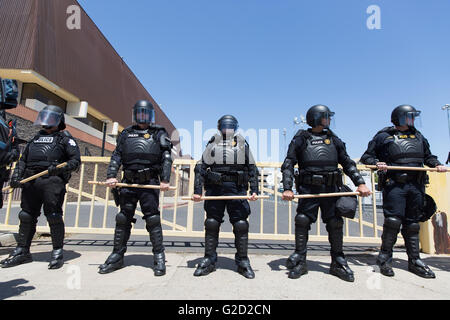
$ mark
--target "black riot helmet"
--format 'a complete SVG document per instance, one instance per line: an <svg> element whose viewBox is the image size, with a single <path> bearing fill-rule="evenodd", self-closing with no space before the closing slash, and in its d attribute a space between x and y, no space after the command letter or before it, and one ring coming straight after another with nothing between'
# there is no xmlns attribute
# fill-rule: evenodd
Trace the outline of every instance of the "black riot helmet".
<svg viewBox="0 0 450 320"><path fill-rule="evenodd" d="M327 128L329 127L328 120L332 121L331 120L331 118L336 114L330 110L327 106L323 105L315 105L309 109L306 116L307 124L313 128L318 126L321 125ZM325 119L325 121L322 120Z"/></svg>
<svg viewBox="0 0 450 320"><path fill-rule="evenodd" d="M394 125L399 126L404 126L406 125L410 127L414 127L415 121L420 117L421 111L416 110L413 106L409 105L400 105L394 109L391 116L391 120Z"/></svg>
<svg viewBox="0 0 450 320"><path fill-rule="evenodd" d="M58 127L59 131L66 129L65 121L64 112L60 107L52 105L48 105L40 111L34 124L35 125L41 126L47 129L54 127Z"/></svg>
<svg viewBox="0 0 450 320"><path fill-rule="evenodd" d="M218 127L217 127L219 131L225 130L227 129L231 129L235 131L237 130L239 126L238 123L237 119L234 116L230 115L225 115L218 120Z"/></svg>
<svg viewBox="0 0 450 320"><path fill-rule="evenodd" d="M135 123L140 124L150 124L155 122L155 112L152 103L146 100L140 100L134 105L133 110L133 117L132 121Z"/></svg>

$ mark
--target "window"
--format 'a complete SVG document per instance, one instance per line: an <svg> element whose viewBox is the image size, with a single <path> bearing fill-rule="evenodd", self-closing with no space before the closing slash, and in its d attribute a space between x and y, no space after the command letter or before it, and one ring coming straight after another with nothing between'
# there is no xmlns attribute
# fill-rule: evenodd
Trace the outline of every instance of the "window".
<svg viewBox="0 0 450 320"><path fill-rule="evenodd" d="M103 132L103 122L89 114L88 113L87 118L81 118L77 119L77 120L90 126L102 132Z"/></svg>
<svg viewBox="0 0 450 320"><path fill-rule="evenodd" d="M34 99L39 101L47 105L54 105L58 106L63 109L64 112L66 112L67 102L63 99L55 94L36 84L32 83L24 83L22 89L21 104L25 105L25 99Z"/></svg>

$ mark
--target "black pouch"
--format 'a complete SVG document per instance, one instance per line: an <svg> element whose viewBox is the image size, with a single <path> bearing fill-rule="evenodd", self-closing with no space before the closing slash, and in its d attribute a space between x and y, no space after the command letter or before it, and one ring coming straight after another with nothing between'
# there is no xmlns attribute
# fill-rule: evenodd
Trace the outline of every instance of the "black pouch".
<svg viewBox="0 0 450 320"><path fill-rule="evenodd" d="M424 202L421 214L420 213L419 220L420 222L424 222L428 220L435 214L437 210L437 206L433 198L427 194L424 194Z"/></svg>
<svg viewBox="0 0 450 320"><path fill-rule="evenodd" d="M336 203L336 215L342 217L348 218L350 219L354 219L356 212L356 211L358 204L357 197L355 196L346 196L342 197L339 197L339 198ZM338 189L341 192L352 192L352 190L346 185L344 185Z"/></svg>
<svg viewBox="0 0 450 320"><path fill-rule="evenodd" d="M377 173L378 177L377 191L383 191L384 187L386 186L387 178L387 173L382 171L378 171Z"/></svg>
<svg viewBox="0 0 450 320"><path fill-rule="evenodd" d="M321 175L312 175L311 178L311 184L314 185L318 186L324 184L324 177Z"/></svg>
<svg viewBox="0 0 450 320"><path fill-rule="evenodd" d="M112 188L111 190L114 200L115 203L118 208L120 205L120 189L118 188Z"/></svg>

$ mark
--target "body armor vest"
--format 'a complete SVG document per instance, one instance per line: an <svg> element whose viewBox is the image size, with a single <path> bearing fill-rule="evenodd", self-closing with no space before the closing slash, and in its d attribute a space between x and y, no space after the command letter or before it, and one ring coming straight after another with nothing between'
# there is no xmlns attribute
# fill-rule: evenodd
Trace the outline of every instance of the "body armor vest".
<svg viewBox="0 0 450 320"><path fill-rule="evenodd" d="M388 145L388 152L389 160L390 164L404 164L413 163L422 165L424 161L424 155L423 140L421 135L413 134L408 134L400 132L386 138L392 141Z"/></svg>
<svg viewBox="0 0 450 320"><path fill-rule="evenodd" d="M28 167L41 167L46 168L53 164L63 163L65 159L64 146L60 143L64 137L62 132L57 132L49 135L45 134L39 134L35 136L28 146L28 153L26 161Z"/></svg>
<svg viewBox="0 0 450 320"><path fill-rule="evenodd" d="M240 135L236 135L226 140L223 139L222 135L218 134L212 138L203 155L203 161L210 166L212 171L225 172L242 170L248 166L249 162L249 149L244 138Z"/></svg>
<svg viewBox="0 0 450 320"><path fill-rule="evenodd" d="M300 168L313 171L335 171L338 166L338 153L332 137L325 135L322 136L310 135L310 137L305 140L306 146L301 153L299 161Z"/></svg>
<svg viewBox="0 0 450 320"><path fill-rule="evenodd" d="M157 141L157 131L141 130L137 130L133 129L126 133L122 143L122 161L125 166L136 164L155 166L160 164L162 154L159 141Z"/></svg>

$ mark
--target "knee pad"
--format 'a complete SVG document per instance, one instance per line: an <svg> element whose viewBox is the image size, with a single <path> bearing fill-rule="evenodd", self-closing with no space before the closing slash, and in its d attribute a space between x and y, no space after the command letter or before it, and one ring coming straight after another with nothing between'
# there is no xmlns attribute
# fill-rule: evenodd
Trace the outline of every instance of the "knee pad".
<svg viewBox="0 0 450 320"><path fill-rule="evenodd" d="M209 219L206 219L204 224L205 226L205 230L213 232L218 232L220 227L220 222L219 222L215 219L211 218L207 218Z"/></svg>
<svg viewBox="0 0 450 320"><path fill-rule="evenodd" d="M131 221L123 212L119 212L116 216L116 223L119 225L128 225Z"/></svg>
<svg viewBox="0 0 450 320"><path fill-rule="evenodd" d="M36 221L36 218L31 215L31 214L22 210L21 212L20 210L18 217L20 221L20 222L25 223L32 223Z"/></svg>
<svg viewBox="0 0 450 320"><path fill-rule="evenodd" d="M249 225L248 221L241 220L233 224L233 229L234 233L239 233L239 234L243 233L247 233L249 229Z"/></svg>
<svg viewBox="0 0 450 320"><path fill-rule="evenodd" d="M326 223L326 227L327 231L330 230L340 229L343 227L344 223L343 218L339 217L340 218L334 217L333 217Z"/></svg>
<svg viewBox="0 0 450 320"><path fill-rule="evenodd" d="M411 234L415 234L419 233L420 229L420 224L418 223L412 223L408 225L407 224L406 229L405 227L407 233Z"/></svg>
<svg viewBox="0 0 450 320"><path fill-rule="evenodd" d="M49 225L53 225L64 224L64 222L61 214L56 213L53 213L46 215Z"/></svg>
<svg viewBox="0 0 450 320"><path fill-rule="evenodd" d="M402 222L402 221L399 217L391 216L390 217L386 217L384 223L384 227L395 230L398 232L400 229Z"/></svg>
<svg viewBox="0 0 450 320"><path fill-rule="evenodd" d="M303 214L297 214L295 218L295 225L299 227L304 228L309 230L310 229L311 221L309 217Z"/></svg>
<svg viewBox="0 0 450 320"><path fill-rule="evenodd" d="M161 223L160 219L160 215L153 215L145 218L147 229L153 229L155 227L160 225Z"/></svg>

